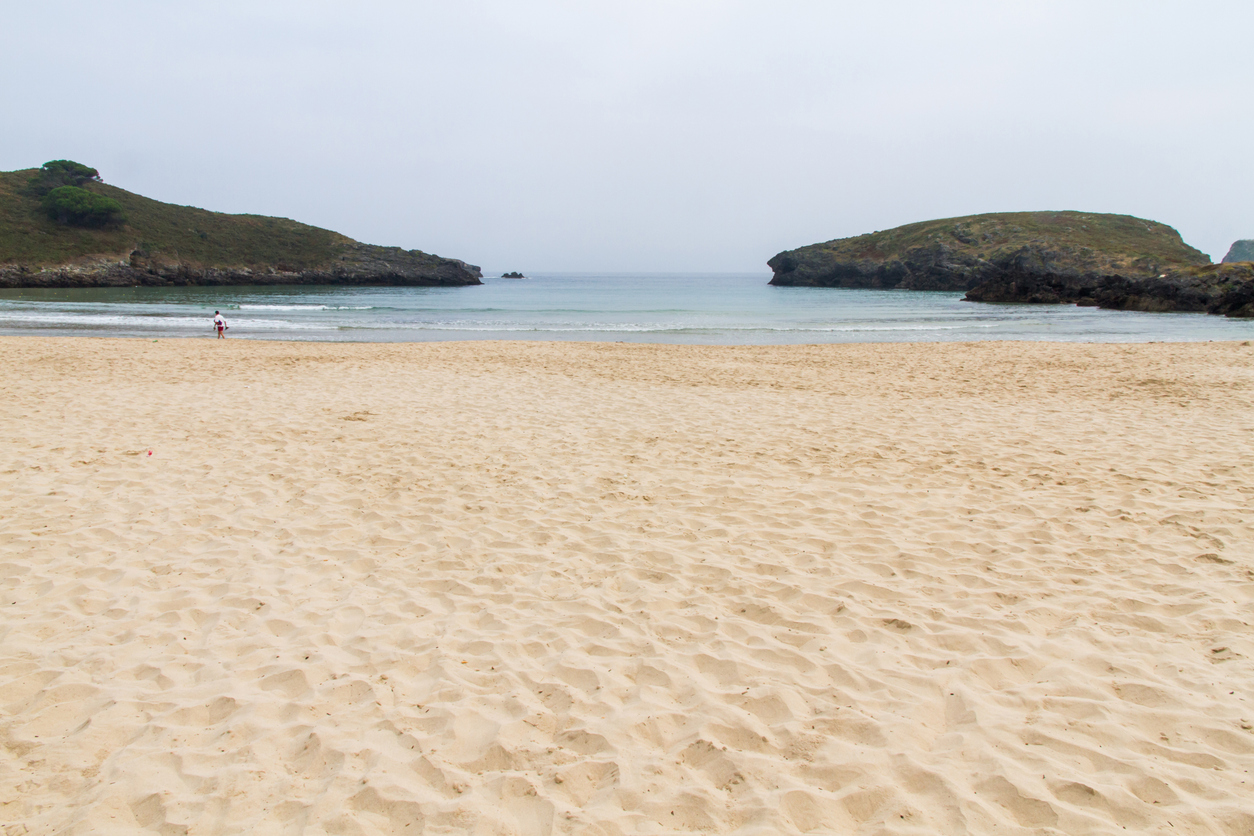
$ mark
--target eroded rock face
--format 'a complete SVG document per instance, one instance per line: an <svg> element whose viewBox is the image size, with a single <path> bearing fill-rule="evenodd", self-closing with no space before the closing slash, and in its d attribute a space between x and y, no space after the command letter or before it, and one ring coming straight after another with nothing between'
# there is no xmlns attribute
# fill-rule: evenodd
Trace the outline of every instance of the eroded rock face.
<svg viewBox="0 0 1254 836"><path fill-rule="evenodd" d="M1250 262L1254 262L1254 239L1245 239L1234 242L1226 256L1223 258L1222 263Z"/></svg>
<svg viewBox="0 0 1254 836"><path fill-rule="evenodd" d="M888 258L835 259L798 251L780 254L768 262L775 274L770 284L940 291L967 291L994 280L1030 280L1047 277L1067 282L1082 282L1108 272L1144 277L1156 275L1167 265L1152 258L1116 264L1098 254L1078 253L1053 247L1049 242L1037 242L989 253L973 252L940 241L924 246L913 247Z"/></svg>
<svg viewBox="0 0 1254 836"><path fill-rule="evenodd" d="M1079 279L1034 275L1006 276L991 280L969 291L964 298L969 301L1024 303L1067 303L1111 309L1156 312L1202 312L1233 317L1254 317L1254 264L1240 263L1181 269L1150 277L1132 277L1116 275L1083 277Z"/></svg>
<svg viewBox="0 0 1254 836"><path fill-rule="evenodd" d="M1218 272L1227 276L1227 280L1214 303L1208 308L1208 312L1233 317L1254 318L1254 263L1245 262L1218 266Z"/></svg>
<svg viewBox="0 0 1254 836"><path fill-rule="evenodd" d="M79 259L73 263L53 266L0 265L0 287L48 287L285 285L313 284L322 285L449 286L482 284L480 268L459 260L443 258L422 252L354 243L340 247L333 261L313 269L293 270L281 264L253 267L222 267L191 264L160 255L152 256L140 250L133 250L127 259L109 258Z"/></svg>

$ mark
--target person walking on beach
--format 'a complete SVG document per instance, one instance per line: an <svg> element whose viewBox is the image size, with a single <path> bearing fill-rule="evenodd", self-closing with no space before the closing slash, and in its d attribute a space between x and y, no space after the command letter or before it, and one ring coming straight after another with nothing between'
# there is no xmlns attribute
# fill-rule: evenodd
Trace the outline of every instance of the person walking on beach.
<svg viewBox="0 0 1254 836"><path fill-rule="evenodd" d="M224 333L227 327L224 317L219 313L221 312L215 310L214 319L214 324L217 334L217 338L222 339L226 337Z"/></svg>

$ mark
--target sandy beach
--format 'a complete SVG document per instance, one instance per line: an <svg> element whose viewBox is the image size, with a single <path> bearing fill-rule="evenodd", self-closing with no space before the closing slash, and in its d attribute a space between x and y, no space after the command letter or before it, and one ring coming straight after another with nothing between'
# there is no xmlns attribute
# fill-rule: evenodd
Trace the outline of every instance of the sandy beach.
<svg viewBox="0 0 1254 836"><path fill-rule="evenodd" d="M1248 343L1140 344L981 343L742 347L546 343L356 344L0 337L0 833L5 834L869 834L1250 834L1254 832L1254 351Z"/></svg>

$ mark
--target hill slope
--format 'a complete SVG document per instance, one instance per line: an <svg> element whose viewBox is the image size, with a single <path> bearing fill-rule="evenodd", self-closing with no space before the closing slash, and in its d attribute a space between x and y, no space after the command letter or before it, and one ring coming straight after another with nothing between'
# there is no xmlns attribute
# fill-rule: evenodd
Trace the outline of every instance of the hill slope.
<svg viewBox="0 0 1254 836"><path fill-rule="evenodd" d="M126 223L100 229L77 228L54 222L41 209L39 199L28 194L25 187L37 170L0 172L0 286L81 286L159 284L319 284L460 285L481 283L479 267L421 252L361 244L338 233L285 219L251 215L233 215L162 203L103 183L89 182L82 187L118 201L126 217Z"/></svg>
<svg viewBox="0 0 1254 836"><path fill-rule="evenodd" d="M1254 316L1250 302L1252 271L1235 265L1213 266L1207 256L1184 243L1177 231L1162 223L1121 215L1065 211L987 214L930 221L784 251L769 260L773 285L967 291L967 300L990 302L1068 303L1144 311L1204 311L1232 316Z"/></svg>
<svg viewBox="0 0 1254 836"><path fill-rule="evenodd" d="M1234 242L1229 251L1223 259L1223 263L1254 262L1254 240L1246 239Z"/></svg>

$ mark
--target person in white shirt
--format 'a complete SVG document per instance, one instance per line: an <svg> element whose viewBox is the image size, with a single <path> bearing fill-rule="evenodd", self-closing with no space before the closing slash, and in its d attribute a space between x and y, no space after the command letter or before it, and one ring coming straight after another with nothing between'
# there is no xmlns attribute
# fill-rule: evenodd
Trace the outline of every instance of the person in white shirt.
<svg viewBox="0 0 1254 836"><path fill-rule="evenodd" d="M214 325L219 339L226 338L224 333L227 327L224 317L219 313L221 312L215 310L214 319Z"/></svg>

